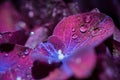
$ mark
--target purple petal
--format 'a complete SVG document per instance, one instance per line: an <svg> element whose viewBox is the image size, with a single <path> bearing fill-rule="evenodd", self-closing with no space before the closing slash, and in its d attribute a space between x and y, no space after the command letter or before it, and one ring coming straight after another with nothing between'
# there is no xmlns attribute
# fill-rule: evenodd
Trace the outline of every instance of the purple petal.
<svg viewBox="0 0 120 80"><path fill-rule="evenodd" d="M84 46L89 45L92 47L94 47L101 43L104 40L110 36L113 32L114 28L114 24L111 18L104 14L96 12L86 12L88 13L79 14L67 17L68 18L65 18L61 21L60 21L54 30L53 35L57 36L58 38L62 40L65 45L66 52L64 53L66 53L71 50L76 48L79 47L79 48Z"/></svg>
<svg viewBox="0 0 120 80"><path fill-rule="evenodd" d="M25 46L30 48L34 48L41 42L45 41L47 37L47 32L48 32L47 28L41 27L40 27L36 29L32 31L31 30L31 35L28 39L25 45Z"/></svg>
<svg viewBox="0 0 120 80"><path fill-rule="evenodd" d="M29 80L31 77L31 72L32 62L33 62L31 58L30 56L29 58L30 49L27 48L19 45L15 45L12 51L6 52L5 48L3 51L2 49L2 52L0 54L0 73L2 73L4 75L1 79L3 80L4 78L4 76L6 76L5 80L6 80L7 76L9 80L14 80L12 79L16 80L17 77L21 77L21 79L27 79ZM12 76L14 77L11 77Z"/></svg>

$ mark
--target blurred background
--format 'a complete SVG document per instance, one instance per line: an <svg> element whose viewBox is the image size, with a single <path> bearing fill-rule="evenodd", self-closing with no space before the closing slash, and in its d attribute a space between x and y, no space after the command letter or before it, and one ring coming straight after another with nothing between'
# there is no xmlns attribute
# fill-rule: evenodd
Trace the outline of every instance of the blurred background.
<svg viewBox="0 0 120 80"><path fill-rule="evenodd" d="M120 0L0 0L0 4L2 4L6 2L7 1L11 3L15 8L20 15L22 16L22 20L26 22L29 26L31 28L33 28L34 25L40 25L44 26L48 28L50 33L52 33L52 31L54 27L63 17L67 17L67 16L79 13L87 12L90 11L95 8L98 8L101 12L106 14L112 17L117 27L120 28Z"/></svg>

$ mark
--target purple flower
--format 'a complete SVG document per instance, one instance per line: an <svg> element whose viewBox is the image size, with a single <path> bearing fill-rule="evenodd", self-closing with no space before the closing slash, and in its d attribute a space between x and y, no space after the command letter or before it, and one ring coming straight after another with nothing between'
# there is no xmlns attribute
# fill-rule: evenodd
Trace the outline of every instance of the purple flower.
<svg viewBox="0 0 120 80"><path fill-rule="evenodd" d="M26 44L26 46L28 46L33 45L29 48L20 45L24 45L25 42L28 37L28 33L26 36L24 32L24 30L8 33L1 33L0 36L0 79L5 80L18 80L22 79L29 80L35 78L33 79L53 80L65 80L72 76L73 75L77 77L78 78L85 78L89 77L92 73L93 70L96 65L96 53L94 49L97 46L110 36L112 35L114 29L114 25L112 19L108 16L104 14L99 12L98 9L95 9L90 12L88 12L67 17L60 21L57 26L56 26L52 35L48 39L45 43L41 42L44 38L43 39L39 39L39 34L39 30L37 29L35 34L36 34L31 37ZM30 44L33 42L31 41L36 41L35 44ZM45 70L49 72L48 73L44 73ZM41 77L35 77L36 75ZM42 68L45 69L43 72ZM45 30L45 36L46 34L47 30L46 32ZM30 48L34 48L35 49L30 49ZM41 31L42 27L40 30ZM24 34L24 39L23 37Z"/></svg>
<svg viewBox="0 0 120 80"><path fill-rule="evenodd" d="M32 57L36 60L39 60L40 62L44 62L48 64L63 62L60 68L56 69L48 75L49 76L43 79L44 80L49 80L47 79L55 80L57 79L64 80L73 75L74 75L79 78L85 78L91 75L94 68L96 64L96 55L94 51L94 48L102 42L107 38L112 35L114 29L114 25L112 19L108 16L104 14L99 12L98 9L95 9L90 12L85 13L81 14L77 14L72 16L70 16L61 20L55 28L52 36L49 37L47 42L45 43L41 43L34 49L32 53Z"/></svg>

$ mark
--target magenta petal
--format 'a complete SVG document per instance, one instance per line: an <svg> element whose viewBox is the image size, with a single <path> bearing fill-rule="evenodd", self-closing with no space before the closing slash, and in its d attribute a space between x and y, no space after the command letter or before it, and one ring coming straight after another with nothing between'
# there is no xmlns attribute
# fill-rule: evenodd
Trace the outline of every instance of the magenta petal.
<svg viewBox="0 0 120 80"><path fill-rule="evenodd" d="M72 49L74 49L78 47L82 47L87 45L91 45L89 46L94 47L101 43L101 42L111 35L112 35L114 28L114 24L111 18L106 15L99 12L100 13L96 12L86 12L88 13L79 14L71 16L68 17L63 19L63 20L59 22L57 26L55 28L53 34L54 35L61 39L64 43L65 45L65 50L66 48L68 52L69 51Z"/></svg>
<svg viewBox="0 0 120 80"><path fill-rule="evenodd" d="M66 63L69 67L75 76L79 78L84 78L88 77L92 74L92 70L93 70L96 64L96 57L95 53L93 49L86 49L88 50L84 49L86 50L78 51L73 55L69 57L66 61Z"/></svg>

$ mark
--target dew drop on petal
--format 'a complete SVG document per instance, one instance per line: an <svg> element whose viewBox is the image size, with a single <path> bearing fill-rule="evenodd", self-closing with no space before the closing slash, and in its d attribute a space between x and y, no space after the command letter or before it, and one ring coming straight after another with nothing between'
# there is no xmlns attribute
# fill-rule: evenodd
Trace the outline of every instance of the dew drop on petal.
<svg viewBox="0 0 120 80"><path fill-rule="evenodd" d="M27 77L28 78L30 78L32 76L28 74Z"/></svg>
<svg viewBox="0 0 120 80"><path fill-rule="evenodd" d="M30 36L33 36L34 34L33 30L31 33L30 31Z"/></svg>
<svg viewBox="0 0 120 80"><path fill-rule="evenodd" d="M7 53L5 53L5 55L7 58L9 54Z"/></svg>
<svg viewBox="0 0 120 80"><path fill-rule="evenodd" d="M75 28L72 28L72 32L75 32Z"/></svg>
<svg viewBox="0 0 120 80"><path fill-rule="evenodd" d="M25 55L23 55L22 58L25 58Z"/></svg>
<svg viewBox="0 0 120 80"><path fill-rule="evenodd" d="M18 76L16 79L17 80L22 80L21 77Z"/></svg>
<svg viewBox="0 0 120 80"><path fill-rule="evenodd" d="M10 37L14 34L11 33L10 32L8 36Z"/></svg>
<svg viewBox="0 0 120 80"><path fill-rule="evenodd" d="M26 49L24 53L26 55L30 54L29 53L29 49Z"/></svg>
<svg viewBox="0 0 120 80"><path fill-rule="evenodd" d="M76 39L78 36L75 34L73 34L72 37L72 39Z"/></svg>
<svg viewBox="0 0 120 80"><path fill-rule="evenodd" d="M28 67L28 69L31 69L33 67Z"/></svg>
<svg viewBox="0 0 120 80"><path fill-rule="evenodd" d="M94 29L91 33L92 36L95 36L99 34L100 30L101 29L98 28Z"/></svg>
<svg viewBox="0 0 120 80"><path fill-rule="evenodd" d="M81 27L80 28L80 32L85 33L87 31L87 27L83 26Z"/></svg>

